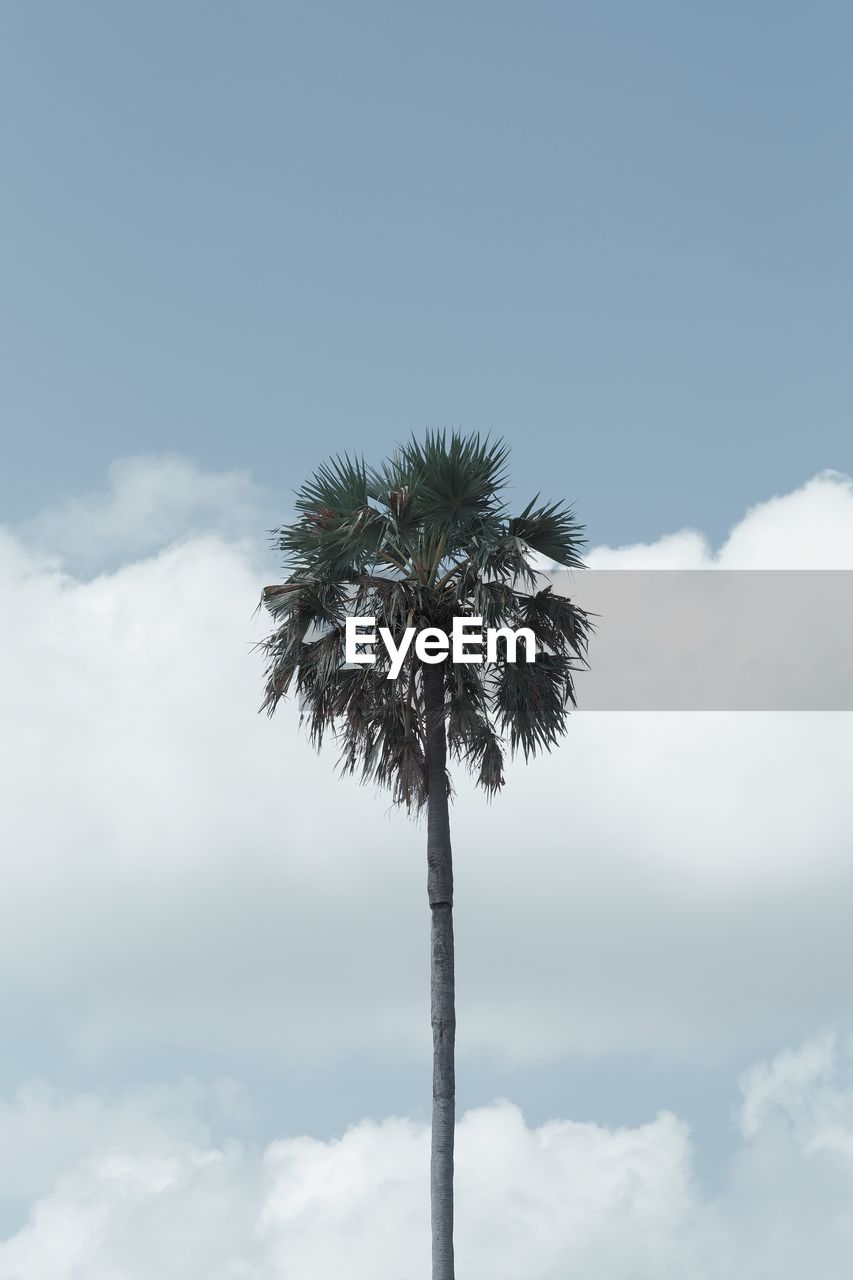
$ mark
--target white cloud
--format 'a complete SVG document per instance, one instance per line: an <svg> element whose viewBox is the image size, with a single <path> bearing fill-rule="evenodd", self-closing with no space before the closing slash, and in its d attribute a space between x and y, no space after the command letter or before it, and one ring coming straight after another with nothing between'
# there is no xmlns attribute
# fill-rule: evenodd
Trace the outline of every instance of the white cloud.
<svg viewBox="0 0 853 1280"><path fill-rule="evenodd" d="M111 1158L117 1151L159 1159L176 1148L208 1144L219 1121L230 1126L252 1114L249 1102L242 1089L234 1081L223 1079L204 1086L189 1076L174 1086L127 1090L117 1098L106 1098L94 1093L73 1093L53 1087L42 1080L31 1080L9 1100L0 1100L0 1201L38 1197L68 1170L86 1161Z"/></svg>
<svg viewBox="0 0 853 1280"><path fill-rule="evenodd" d="M243 490L211 481L205 502L160 501L156 464L148 465L149 508L115 494L0 539L0 644L0 858L0 1012L37 1010L41 1033L93 1063L115 1045L227 1051L232 1059L319 1062L367 1048L401 1062L429 1056L423 832L335 771L297 735L292 708L272 722L257 716L261 661L249 648L267 624L253 613L263 579L252 543L215 508ZM853 730L849 715L717 715L580 715L556 755L513 770L506 794L489 807L462 782L454 811L460 1065L472 1047L520 1063L607 1051L714 1063L833 1024L853 998L849 839L853 809L847 777ZM194 1273L225 1280L426 1275L428 1131L407 1119L357 1125L335 1142L289 1137L261 1151L219 1136L244 1100L227 1083L210 1090L191 1082L107 1099L31 1085L0 1108L0 1199L31 1205L29 1220L0 1247L0 1280L163 1280ZM744 1073L738 1149L720 1194L710 1200L696 1187L688 1129L668 1112L633 1130L554 1121L532 1130L508 1102L470 1112L459 1125L458 1234L460 1273L553 1280L578 1272L594 1280L794 1280L847 1275L853 1174L853 1075L848 1041L824 1035ZM654 545L654 562L752 567L850 566L853 512L850 481L830 473L749 512L717 554L690 532ZM69 546L82 566L112 528L111 571L81 578L58 563ZM165 462L164 491L175 492L175 464ZM7 1043L7 1073L20 1046Z"/></svg>
<svg viewBox="0 0 853 1280"><path fill-rule="evenodd" d="M594 547L585 559L590 568L599 569L853 569L853 479L836 471L826 470L795 491L754 505L737 523L722 546L715 551L704 536L693 529L667 535L653 544L635 544L616 548Z"/></svg>
<svg viewBox="0 0 853 1280"><path fill-rule="evenodd" d="M218 1050L257 1060L269 1052L310 1061L366 1050L419 1060L428 1050L423 829L388 811L388 801L335 776L333 752L318 759L296 729L292 708L271 722L259 716L261 662L249 649L267 624L253 613L263 580L248 544L200 535L90 580L72 577L8 534L0 540L0 610L16 624L0 632L0 804L4 889L0 905L0 1002L6 1010L38 1004L42 1029L77 1054L93 1060L117 1045ZM574 718L562 749L528 768L514 767L506 793L489 807L461 780L454 814L461 1053L477 1048L514 1062L535 1062L569 1053L642 1052L712 1061L809 1032L853 1000L853 946L845 904L853 891L849 846L853 801L846 781L853 726L845 715L587 715ZM853 503L840 480L823 478L812 489L848 514L853 529ZM831 550L842 535L835 516L814 523ZM781 535L786 499L772 504L771 547ZM791 496L792 521L805 541L800 494Z"/></svg>
<svg viewBox="0 0 853 1280"><path fill-rule="evenodd" d="M825 471L791 494L778 496L752 507L732 531L717 556L716 563L721 568L749 569L760 568L785 569L853 569L853 479L836 471Z"/></svg>
<svg viewBox="0 0 853 1280"><path fill-rule="evenodd" d="M175 541L214 532L230 539L248 537L256 540L263 535L262 510L263 496L246 471L214 472L203 470L179 455L135 456L114 462L109 471L106 491L67 499L21 525L18 532L25 545L48 552L66 569L86 576L159 551Z"/></svg>
<svg viewBox="0 0 853 1280"><path fill-rule="evenodd" d="M709 568L712 560L710 545L703 535L693 529L667 535L652 544L637 544L616 548L601 546L592 548L584 558L588 567L596 570L621 569L631 570L640 569L648 570L670 569L689 570Z"/></svg>
<svg viewBox="0 0 853 1280"><path fill-rule="evenodd" d="M740 1129L746 1138L754 1138L771 1112L783 1113L796 1123L802 1120L801 1105L805 1101L809 1107L808 1127L814 1128L815 1106L824 1099L837 1067L837 1035L831 1034L782 1052L771 1061L758 1063L743 1074L741 1082L743 1100L740 1112ZM834 1087L830 1086L831 1096L837 1096Z"/></svg>
<svg viewBox="0 0 853 1280"><path fill-rule="evenodd" d="M515 1106L503 1101L467 1113L457 1126L456 1259L461 1274L490 1276L490 1280L560 1280L575 1273L596 1280L800 1280L808 1274L834 1280L847 1276L853 1233L848 1207L853 1191L853 1081L849 1043L831 1039L804 1044L750 1070L742 1079L744 1137L717 1193L704 1192L693 1174L693 1146L686 1126L668 1111L633 1129L554 1120L532 1129ZM175 1107L170 1130L155 1107L150 1131L139 1126L151 1100L127 1098L112 1109L90 1099L66 1099L68 1111L98 1114L90 1152L46 1174L25 1223L0 1246L0 1280L162 1280L202 1274L213 1280L339 1280L395 1280L428 1276L428 1128L404 1118L359 1123L329 1142L294 1136L257 1150L232 1141L213 1143L197 1130L197 1095L188 1097L186 1120ZM43 1120L19 1099L18 1132L41 1131ZM61 1141L68 1128L53 1105L50 1116ZM0 1145L0 1172L16 1155Z"/></svg>

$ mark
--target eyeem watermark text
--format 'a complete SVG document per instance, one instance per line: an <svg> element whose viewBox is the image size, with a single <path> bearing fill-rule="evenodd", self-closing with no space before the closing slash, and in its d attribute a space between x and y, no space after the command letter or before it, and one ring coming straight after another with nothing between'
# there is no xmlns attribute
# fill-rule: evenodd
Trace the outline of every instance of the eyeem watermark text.
<svg viewBox="0 0 853 1280"><path fill-rule="evenodd" d="M524 661L535 662L535 637L532 629L523 627L516 630L507 627L483 629L483 617L454 617L451 634L438 627L406 628L398 645L388 627L376 627L376 617L349 616L345 624L345 659L347 663L374 664L376 660L377 633L390 658L387 679L397 679L412 645L417 659L426 664L439 664L449 655L452 662L467 664L495 663L498 659L498 650L501 639L507 648L501 659L512 663L517 662L518 639L523 640Z"/></svg>

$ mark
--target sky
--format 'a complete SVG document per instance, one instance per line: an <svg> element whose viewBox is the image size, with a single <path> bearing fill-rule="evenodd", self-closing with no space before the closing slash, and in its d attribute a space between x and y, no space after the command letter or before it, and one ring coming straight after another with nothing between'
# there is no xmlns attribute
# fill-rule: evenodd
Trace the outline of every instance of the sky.
<svg viewBox="0 0 853 1280"><path fill-rule="evenodd" d="M3 174L0 410L8 443L0 500L15 518L91 486L117 456L174 450L218 471L248 467L282 509L297 478L335 449L382 453L408 432L443 425L494 431L518 446L513 471L525 495L557 475L599 544L652 539L691 523L719 540L749 504L793 488L825 465L850 471L851 208L849 58L853 18L845 3L762 0L704 6L675 3L457 4L224 3L214 0L122 5L86 0L73 4L5 5L0 20L0 110Z"/></svg>
<svg viewBox="0 0 853 1280"><path fill-rule="evenodd" d="M424 831L310 751L293 708L262 718L257 598L276 568L265 539L310 468L341 448L379 458L408 433L445 425L495 432L511 445L512 497L567 497L588 526L592 568L853 569L850 342L849 9L837 4L592 5L179 4L7 6L0 15L0 118L2 122L0 627L0 1280L141 1280L202 1273L214 1280L426 1276L430 1051ZM458 963L458 1253L460 1274L589 1280L781 1280L847 1275L853 1181L850 713L583 713L551 757L512 769L504 795L488 806L460 778L453 810Z"/></svg>

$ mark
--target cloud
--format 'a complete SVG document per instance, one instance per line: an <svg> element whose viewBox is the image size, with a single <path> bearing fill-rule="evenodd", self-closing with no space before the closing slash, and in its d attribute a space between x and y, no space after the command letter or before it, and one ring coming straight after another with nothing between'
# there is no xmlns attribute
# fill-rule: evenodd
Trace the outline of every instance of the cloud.
<svg viewBox="0 0 853 1280"><path fill-rule="evenodd" d="M81 542L68 521L0 532L0 612L15 623L0 630L0 801L4 892L0 901L0 1018L23 1031L6 1039L7 1077L34 1035L59 1073L70 1057L95 1076L113 1052L225 1053L233 1064L316 1067L367 1052L400 1065L429 1059L423 831L310 752L291 707L271 722L257 715L262 664L251 646L267 625L254 611L265 574L257 543L229 522L230 487L212 485L209 511L148 524L98 498L80 507ZM849 842L853 805L847 778L853 728L847 715L577 715L560 750L529 768L514 765L506 793L489 807L461 780L454 810L460 1068L478 1052L517 1065L609 1054L668 1062L729 1063L833 1025L853 997ZM172 1088L76 1093L32 1083L0 1107L0 1194L21 1221L0 1250L0 1280L130 1280L203 1273L216 1280L417 1275L427 1255L427 1130L417 1119L363 1121L332 1142L290 1136L263 1147L246 1140L241 1087L188 1080ZM667 1111L632 1129L555 1120L533 1128L508 1101L470 1111L459 1126L458 1233L460 1272L554 1280L577 1271L595 1280L840 1277L850 1255L849 1202L853 1187L853 1075L848 1040L824 1033L744 1073L734 1160L713 1199L699 1189L688 1127ZM718 552L706 553L701 535L677 535L655 552L727 567L773 567L786 547L812 565L848 566L853 514L850 481L830 473L750 511ZM112 526L116 531L108 567L91 554ZM159 511L157 465L146 479ZM162 484L171 492L175 468L166 460ZM61 553L77 544L78 569Z"/></svg>
<svg viewBox="0 0 853 1280"><path fill-rule="evenodd" d="M722 568L748 569L759 568L788 569L853 569L853 479L837 471L825 471L791 494L778 496L752 507L735 527L716 557L716 564Z"/></svg>
<svg viewBox="0 0 853 1280"><path fill-rule="evenodd" d="M669 569L686 570L709 568L712 563L712 553L709 544L703 535L693 529L667 535L652 544L636 544L615 548L605 546L593 547L584 559L588 567L597 570L623 569L628 570L646 569L655 570Z"/></svg>
<svg viewBox="0 0 853 1280"><path fill-rule="evenodd" d="M16 624L0 632L0 781L4 890L0 904L0 1010L8 1022L37 1007L39 1032L56 1051L93 1064L116 1050L222 1052L236 1061L327 1062L361 1052L417 1063L429 1052L425 986L424 831L388 809L388 801L335 776L333 751L317 758L298 731L293 707L271 721L258 716L262 663L251 647L267 626L254 612L263 578L252 543L199 534L91 579L62 571L47 551L8 533L0 539L0 610ZM489 806L461 778L454 812L461 1055L480 1052L507 1064L558 1061L566 1054L638 1053L713 1064L823 1026L853 999L853 946L846 907L853 889L849 850L853 803L847 780L853 725L845 714L714 715L588 715L574 717L560 751L527 767L514 765L505 794ZM836 507L853 519L848 483L825 476L791 497L791 520L805 542L801 493L825 499L834 514L814 524L831 549L843 535ZM769 555L782 537L786 498L770 504ZM746 518L755 530L764 518L760 507Z"/></svg>
<svg viewBox="0 0 853 1280"><path fill-rule="evenodd" d="M87 576L157 552L172 543L200 534L217 533L230 540L247 537L257 540L264 533L263 512L266 497L245 471L214 472L203 470L180 455L135 456L114 462L109 469L106 491L66 499L22 524L16 532L26 546L48 553L66 570Z"/></svg>
<svg viewBox="0 0 853 1280"><path fill-rule="evenodd" d="M709 568L732 569L853 569L853 478L831 469L817 475L791 494L779 495L751 507L731 531L723 545L715 551L703 534L689 529L665 536L653 544L635 544L617 548L595 547L584 560L594 569L692 569Z"/></svg>
<svg viewBox="0 0 853 1280"><path fill-rule="evenodd" d="M745 1137L753 1139L773 1112L784 1114L801 1130L805 1127L820 1133L824 1126L814 1122L827 1097L838 1097L832 1083L837 1067L838 1036L830 1034L782 1052L771 1061L757 1064L744 1073L741 1080L743 1100L740 1112L740 1128ZM807 1112L803 1114L803 1103L807 1104Z"/></svg>
<svg viewBox="0 0 853 1280"><path fill-rule="evenodd" d="M853 1190L853 1077L849 1039L829 1037L795 1047L746 1071L741 1082L741 1142L717 1194L704 1193L693 1173L693 1144L686 1124L666 1110L637 1127L617 1128L554 1119L531 1128L518 1108L502 1100L462 1116L457 1130L456 1235L459 1274L488 1275L491 1280L560 1280L576 1272L592 1280L730 1280L801 1280L805 1274L835 1280L847 1277L853 1233L848 1209ZM170 1124L164 1124L162 1100L128 1097L111 1108L90 1098L67 1098L70 1126L54 1101L48 1109L60 1145L81 1112L98 1116L89 1152L47 1171L24 1224L0 1246L0 1280L149 1280L204 1274L212 1280L339 1280L391 1280L428 1275L428 1127L404 1118L360 1122L329 1142L291 1136L258 1149L229 1139L215 1143L199 1128L196 1112L203 1091L172 1097ZM0 1116L0 1134L15 1122L18 1134L42 1132L44 1120L25 1096ZM16 1154L0 1144L0 1175ZM139 1124L148 1111L151 1128Z"/></svg>
<svg viewBox="0 0 853 1280"><path fill-rule="evenodd" d="M110 1158L117 1150L159 1159L176 1148L208 1144L219 1126L245 1120L252 1110L242 1088L230 1079L222 1079L205 1086L189 1076L175 1085L130 1089L112 1098L93 1093L74 1093L51 1086L43 1080L31 1080L10 1099L0 1101L0 1202L39 1198L46 1188L54 1186L67 1170L87 1161Z"/></svg>

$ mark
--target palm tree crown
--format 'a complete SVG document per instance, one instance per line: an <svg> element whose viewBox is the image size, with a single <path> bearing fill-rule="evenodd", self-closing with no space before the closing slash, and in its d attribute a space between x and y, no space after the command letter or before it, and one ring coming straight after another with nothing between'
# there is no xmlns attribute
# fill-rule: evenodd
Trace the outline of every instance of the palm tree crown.
<svg viewBox="0 0 853 1280"><path fill-rule="evenodd" d="M319 746L328 730L340 744L342 768L392 790L395 801L418 809L429 797L424 669L411 647L397 681L387 679L388 657L378 645L375 665L346 664L344 648L346 616L372 616L398 641L407 627L451 629L454 616L482 618L484 627L530 628L536 639L536 661L507 662L505 642L491 665L442 663L448 750L490 795L503 786L505 750L531 756L556 744L574 702L573 673L585 656L590 623L585 612L541 582L529 559L532 551L568 567L581 567L582 530L568 506L531 501L519 515L509 517L503 499L508 451L502 442L441 432L402 445L377 469L344 455L321 466L296 494L297 519L274 532L278 548L285 553L286 581L264 589L263 600L276 625L263 647L268 660L263 707L271 713L294 685L312 741Z"/></svg>

